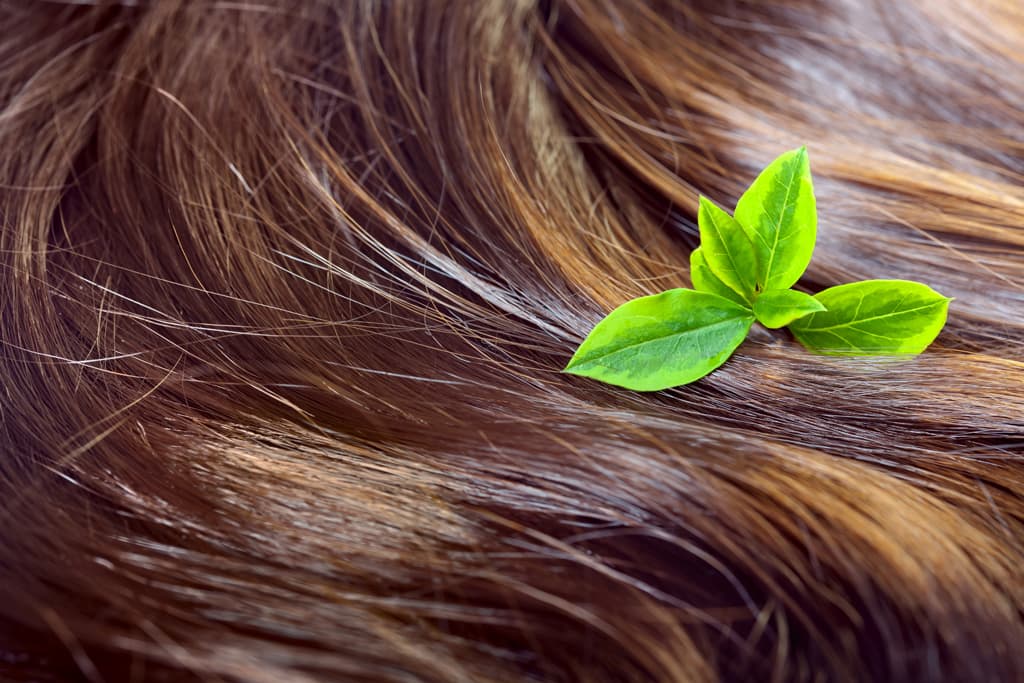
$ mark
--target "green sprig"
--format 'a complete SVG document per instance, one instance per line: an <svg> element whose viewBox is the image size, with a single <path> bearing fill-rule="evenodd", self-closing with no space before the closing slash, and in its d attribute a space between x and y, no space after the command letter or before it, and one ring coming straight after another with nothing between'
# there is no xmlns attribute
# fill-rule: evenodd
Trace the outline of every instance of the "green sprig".
<svg viewBox="0 0 1024 683"><path fill-rule="evenodd" d="M919 283L902 280L870 280L831 287L813 296L791 288L805 272L814 249L817 227L816 207L806 147L780 155L757 178L740 198L734 216L700 196L698 215L701 245L690 254L692 289L675 289L625 302L597 324L577 350L563 371L638 391L656 391L696 381L722 365L746 337L755 320L770 329L787 327L808 350L829 355L910 355L922 352L938 335L945 323L950 299Z"/></svg>

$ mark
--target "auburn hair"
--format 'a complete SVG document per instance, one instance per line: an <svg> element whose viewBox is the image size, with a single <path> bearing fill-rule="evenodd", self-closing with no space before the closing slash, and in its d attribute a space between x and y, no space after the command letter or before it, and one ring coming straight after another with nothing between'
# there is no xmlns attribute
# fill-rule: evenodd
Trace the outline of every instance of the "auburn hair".
<svg viewBox="0 0 1024 683"><path fill-rule="evenodd" d="M858 2L851 0L242 0L6 2L0 8L0 679L18 681L438 681L1024 681L1024 14L1017 0ZM613 307L633 297L688 284L698 191L729 207L758 171L783 149L809 146L820 217L818 247L801 285L812 291L868 277L917 279L954 298L947 327L927 353L906 360L814 356L782 330L757 329L721 369L688 387L642 395L559 372L583 337Z"/></svg>

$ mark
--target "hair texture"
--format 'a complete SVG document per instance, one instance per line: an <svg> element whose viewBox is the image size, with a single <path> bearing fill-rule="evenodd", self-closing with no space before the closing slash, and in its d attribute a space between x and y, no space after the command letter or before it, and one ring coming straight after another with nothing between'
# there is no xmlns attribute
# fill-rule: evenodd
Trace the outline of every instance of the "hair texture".
<svg viewBox="0 0 1024 683"><path fill-rule="evenodd" d="M665 0L193 0L86 4L5 0L0 7L0 679L16 681L470 682L559 681L1024 681L1024 12L1017 0ZM833 358L809 354L784 331L756 329L729 363L698 383L657 394L637 394L559 372L579 342L611 308L633 297L687 284L698 191L727 206L775 155L808 143L821 218L816 254L800 286L812 291L863 278L918 279L955 298L948 325L929 351L913 359Z"/></svg>

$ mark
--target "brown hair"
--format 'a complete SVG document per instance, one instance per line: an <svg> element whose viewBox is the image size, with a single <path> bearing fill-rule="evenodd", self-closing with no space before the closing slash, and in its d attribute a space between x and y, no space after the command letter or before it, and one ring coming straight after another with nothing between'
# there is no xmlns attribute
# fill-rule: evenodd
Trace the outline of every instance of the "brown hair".
<svg viewBox="0 0 1024 683"><path fill-rule="evenodd" d="M461 0L257 2L23 3L0 5L0 675L8 680L407 681L1024 680L1024 286L1024 18L1015 0L810 1ZM955 298L947 327L929 351L911 360L836 359L808 354L783 331L757 330L726 365L696 384L657 394L636 394L558 372L585 334L612 307L632 297L686 284L698 190L726 206L774 155L805 142L810 148L821 220L818 248L802 284L812 290L868 277L918 279Z"/></svg>

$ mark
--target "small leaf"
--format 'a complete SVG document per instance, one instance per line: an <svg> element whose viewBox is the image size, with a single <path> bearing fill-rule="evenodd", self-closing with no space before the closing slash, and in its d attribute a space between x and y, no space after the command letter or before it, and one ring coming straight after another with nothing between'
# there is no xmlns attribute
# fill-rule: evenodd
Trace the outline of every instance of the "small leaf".
<svg viewBox="0 0 1024 683"><path fill-rule="evenodd" d="M733 217L702 195L699 200L698 222L700 231L701 247L706 265L719 280L747 301L753 302L757 284L757 260L753 245L742 228Z"/></svg>
<svg viewBox="0 0 1024 683"><path fill-rule="evenodd" d="M745 337L754 319L750 311L722 297L709 293L685 289L673 289L655 295L638 298L621 305L596 325L565 368L565 372L588 377L636 391L655 391L696 381L724 363Z"/></svg>
<svg viewBox="0 0 1024 683"><path fill-rule="evenodd" d="M690 262L691 269L690 274L694 289L719 295L745 307L750 307L744 297L732 290L715 275L708 266L704 258L702 248L698 247L691 253Z"/></svg>
<svg viewBox="0 0 1024 683"><path fill-rule="evenodd" d="M935 339L945 324L950 299L919 283L901 280L869 280L829 288L814 297L828 309L795 321L790 327L795 337L810 350L832 355L895 355L920 353Z"/></svg>
<svg viewBox="0 0 1024 683"><path fill-rule="evenodd" d="M802 147L779 156L763 171L739 200L735 212L735 218L747 232L755 250L758 266L758 283L762 290L777 289L789 289L801 276L810 262L816 239L816 208L806 148Z"/></svg>
<svg viewBox="0 0 1024 683"><path fill-rule="evenodd" d="M758 321L766 327L772 329L781 328L803 317L816 312L826 310L824 305L813 297L805 293L790 289L791 290L769 290L760 294L754 304L753 310Z"/></svg>

